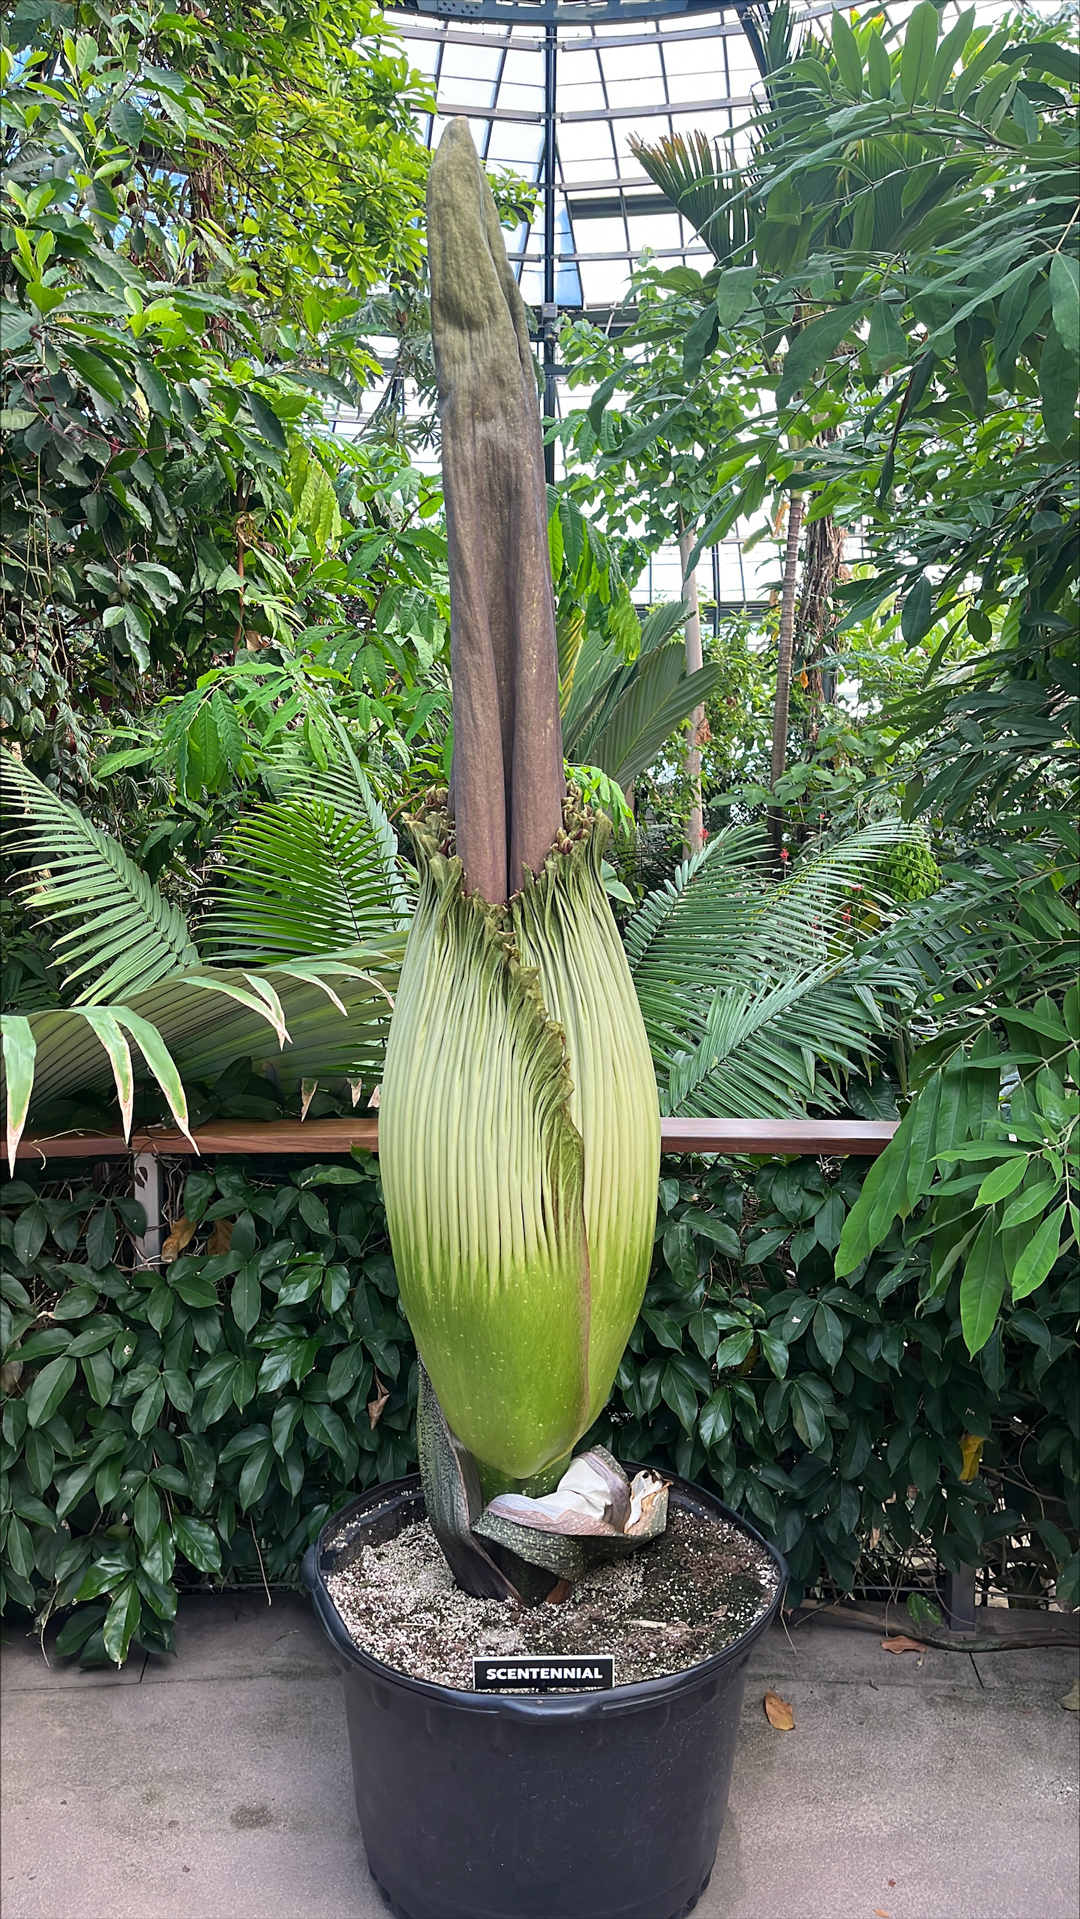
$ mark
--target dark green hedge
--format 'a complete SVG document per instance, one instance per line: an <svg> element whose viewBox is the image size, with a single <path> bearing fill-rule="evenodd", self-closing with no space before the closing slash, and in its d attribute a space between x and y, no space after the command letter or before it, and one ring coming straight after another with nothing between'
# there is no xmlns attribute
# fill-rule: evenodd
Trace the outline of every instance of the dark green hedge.
<svg viewBox="0 0 1080 1919"><path fill-rule="evenodd" d="M122 1193L66 1184L37 1175L8 1184L3 1225L3 1599L8 1606L65 1617L57 1648L89 1662L125 1657L130 1643L168 1650L179 1582L288 1579L325 1517L358 1488L414 1470L415 1353L399 1305L374 1159L299 1167L225 1161L189 1172L183 1187L184 1243L161 1271L133 1271L132 1233L142 1229L141 1207ZM789 1556L795 1592L889 1580L915 1545L934 1549L946 1567L1002 1556L1004 1540L1034 1594L1059 1572L1058 1593L1076 1599L1078 1424L1073 1338L1080 1296L1077 1259L1065 1260L970 1362L960 1334L957 1276L945 1299L919 1299L926 1269L914 1219L843 1285L834 1281L831 1259L867 1165L805 1159L754 1167L671 1161L661 1176L656 1259L645 1306L597 1433L625 1458L654 1461L719 1487L731 1504L748 1512ZM976 1477L961 1478L975 1451L968 1434L986 1439Z"/></svg>

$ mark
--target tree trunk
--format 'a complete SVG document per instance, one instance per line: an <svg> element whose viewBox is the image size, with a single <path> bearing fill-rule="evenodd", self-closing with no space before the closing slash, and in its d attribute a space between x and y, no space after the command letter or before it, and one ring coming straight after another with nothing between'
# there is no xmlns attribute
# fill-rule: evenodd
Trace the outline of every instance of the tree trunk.
<svg viewBox="0 0 1080 1919"><path fill-rule="evenodd" d="M684 768L691 794L691 803L685 846L687 857L692 857L701 851L704 841L701 771L701 749L702 732L705 722L705 707L701 704L691 714L689 739ZM696 568L688 572L688 561L695 542L693 530L686 530L681 534L679 546L682 575L682 596L690 605L685 627L686 673L690 676L702 668L701 630Z"/></svg>
<svg viewBox="0 0 1080 1919"><path fill-rule="evenodd" d="M779 636L779 644L770 775L773 791L785 771L792 673L799 543L803 511L802 495L792 492L789 501ZM781 810L775 806L770 809L769 824L775 851L779 859L782 840Z"/></svg>
<svg viewBox="0 0 1080 1919"><path fill-rule="evenodd" d="M846 530L827 515L809 524L806 533L802 586L796 623L796 638L807 676L807 689L811 707L808 741L812 749L818 740L822 704L835 698L835 669L830 669L828 690L823 676L822 659L832 650L835 615L832 602L837 580L844 576L843 557Z"/></svg>

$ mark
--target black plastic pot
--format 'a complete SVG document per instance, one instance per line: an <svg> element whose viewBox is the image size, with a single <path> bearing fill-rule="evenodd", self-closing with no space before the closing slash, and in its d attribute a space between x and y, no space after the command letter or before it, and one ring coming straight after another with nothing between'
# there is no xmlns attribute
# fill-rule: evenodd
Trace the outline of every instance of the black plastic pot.
<svg viewBox="0 0 1080 1919"><path fill-rule="evenodd" d="M750 1646L780 1608L787 1572L784 1561L751 1526L703 1489L673 1479L670 1499L700 1517L725 1519L766 1550L781 1579L768 1613L723 1652L683 1673L594 1694L521 1696L470 1693L415 1680L389 1668L353 1645L329 1596L323 1576L351 1558L358 1545L383 1543L424 1512L418 1477L371 1489L334 1515L304 1559L304 1574L318 1616L344 1666L346 1707L356 1802L371 1872L399 1919L680 1919L692 1910L709 1880L726 1807Z"/></svg>

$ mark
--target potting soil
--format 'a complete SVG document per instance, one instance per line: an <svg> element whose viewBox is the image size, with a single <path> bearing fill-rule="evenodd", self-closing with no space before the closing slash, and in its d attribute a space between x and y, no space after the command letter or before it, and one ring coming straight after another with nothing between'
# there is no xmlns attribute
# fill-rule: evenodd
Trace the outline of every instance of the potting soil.
<svg viewBox="0 0 1080 1919"><path fill-rule="evenodd" d="M472 1690L474 1657L610 1654L615 1660L615 1685L630 1684L687 1670L726 1648L766 1611L776 1590L776 1570L768 1556L736 1527L673 1507L665 1534L633 1554L594 1569L557 1602L527 1608L512 1602L473 1599L457 1587L426 1519L410 1525L385 1545L359 1547L353 1560L326 1576L326 1586L354 1644L387 1665L411 1677L462 1690Z"/></svg>

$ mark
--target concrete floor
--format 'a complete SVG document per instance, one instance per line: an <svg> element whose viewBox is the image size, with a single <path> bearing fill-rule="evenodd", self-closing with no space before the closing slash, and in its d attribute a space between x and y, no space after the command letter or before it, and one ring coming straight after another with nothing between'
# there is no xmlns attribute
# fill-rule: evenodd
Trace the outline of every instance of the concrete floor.
<svg viewBox="0 0 1080 1919"><path fill-rule="evenodd" d="M3 1919L387 1919L366 1867L353 1807L340 1678L304 1599L190 1598L181 1603L176 1660L136 1659L119 1674L50 1670L34 1640L16 1640L3 1651ZM792 1643L777 1629L752 1654L729 1813L712 1882L698 1909L700 1919L1004 1919L1074 1919L1078 1909L1077 1715L1059 1705L1077 1670L1068 1651L888 1654L875 1636L816 1621L798 1627ZM766 1687L776 1688L795 1707L795 1731L774 1732L762 1711Z"/></svg>

